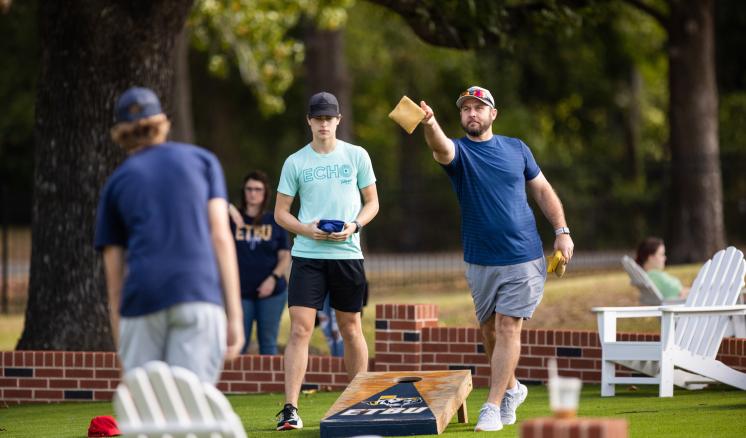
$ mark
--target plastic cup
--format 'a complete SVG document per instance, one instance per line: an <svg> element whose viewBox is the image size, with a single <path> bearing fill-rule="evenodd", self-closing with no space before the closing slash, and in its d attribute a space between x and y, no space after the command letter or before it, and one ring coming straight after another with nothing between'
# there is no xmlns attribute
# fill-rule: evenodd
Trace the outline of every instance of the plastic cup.
<svg viewBox="0 0 746 438"><path fill-rule="evenodd" d="M555 417L560 418L575 418L577 414L580 392L582 385L582 381L577 378L557 377L549 380L550 407Z"/></svg>

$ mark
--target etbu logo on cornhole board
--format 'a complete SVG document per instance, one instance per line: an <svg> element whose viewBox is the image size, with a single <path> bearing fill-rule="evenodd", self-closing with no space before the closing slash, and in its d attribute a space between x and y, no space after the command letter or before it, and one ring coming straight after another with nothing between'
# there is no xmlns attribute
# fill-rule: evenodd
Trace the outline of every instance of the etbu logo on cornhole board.
<svg viewBox="0 0 746 438"><path fill-rule="evenodd" d="M412 382L402 382L394 385L321 421L320 430L321 438L345 437L361 435L400 436L434 434L438 433L435 416Z"/></svg>

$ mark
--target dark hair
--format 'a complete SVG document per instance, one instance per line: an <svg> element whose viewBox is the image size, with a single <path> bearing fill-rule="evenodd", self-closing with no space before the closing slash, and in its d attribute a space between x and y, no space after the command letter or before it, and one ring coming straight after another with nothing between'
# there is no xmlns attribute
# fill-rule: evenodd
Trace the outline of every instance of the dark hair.
<svg viewBox="0 0 746 438"><path fill-rule="evenodd" d="M270 199L270 186L269 179L266 173L260 170L253 170L244 176L240 191L240 209L242 214L245 214L247 208L245 194L245 190L246 183L250 180L255 180L261 182L264 188L264 197L260 209L260 213L253 218L253 223L258 224L261 220L261 216L267 209Z"/></svg>
<svg viewBox="0 0 746 438"><path fill-rule="evenodd" d="M644 239L638 246L635 260L638 265L642 266L648 259L652 255L658 250L658 248L664 244L664 241L660 238L651 236Z"/></svg>

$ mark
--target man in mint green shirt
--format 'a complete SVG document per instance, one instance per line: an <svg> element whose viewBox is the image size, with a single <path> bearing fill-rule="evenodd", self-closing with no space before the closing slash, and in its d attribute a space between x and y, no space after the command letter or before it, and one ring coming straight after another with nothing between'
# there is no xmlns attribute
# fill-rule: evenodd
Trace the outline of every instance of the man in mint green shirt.
<svg viewBox="0 0 746 438"><path fill-rule="evenodd" d="M278 416L277 430L301 429L303 424L297 409L299 395L308 360L308 348L317 312L322 309L325 296L329 293L331 305L335 310L338 324L345 345L344 364L351 381L358 372L367 371L368 353L361 326L361 311L366 290L365 274L359 236L359 231L376 216L379 208L375 177L370 159L365 149L336 139L336 131L341 115L336 97L329 93L320 92L310 98L307 120L312 132L312 141L285 160L280 179L275 210L275 220L281 226L296 235L291 253L293 259L288 290L288 303L291 322L290 336L284 353L285 385L285 406ZM326 232L319 228L319 220L337 220L341 230ZM300 198L300 209L297 218L289 211L296 196Z"/></svg>

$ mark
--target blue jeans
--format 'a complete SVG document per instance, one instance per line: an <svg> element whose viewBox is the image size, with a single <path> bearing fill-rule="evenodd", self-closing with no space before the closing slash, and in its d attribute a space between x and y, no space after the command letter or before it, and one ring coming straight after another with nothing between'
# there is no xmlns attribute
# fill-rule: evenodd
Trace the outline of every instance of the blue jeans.
<svg viewBox="0 0 746 438"><path fill-rule="evenodd" d="M257 337L259 345L259 353L263 355L273 355L277 354L277 340L281 316L286 306L287 298L287 289L281 293L262 299L242 299L243 314L244 320L245 344L242 350L242 354L246 354L250 344L253 324L256 320L257 330Z"/></svg>

